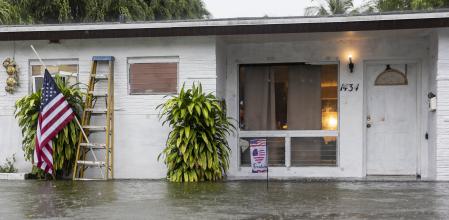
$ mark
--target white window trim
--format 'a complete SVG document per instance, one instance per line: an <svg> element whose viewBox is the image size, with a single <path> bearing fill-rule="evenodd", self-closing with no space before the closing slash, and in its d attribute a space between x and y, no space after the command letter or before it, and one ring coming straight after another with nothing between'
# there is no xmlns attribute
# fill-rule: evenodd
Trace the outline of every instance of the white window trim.
<svg viewBox="0 0 449 220"><path fill-rule="evenodd" d="M32 89L32 93L38 92L37 91L36 84L36 80L37 78L41 78L43 79L44 77L40 75L41 76L32 76L32 81L31 85Z"/></svg>
<svg viewBox="0 0 449 220"><path fill-rule="evenodd" d="M246 131L238 130L239 138L262 138L281 137L285 137L285 167L288 168L292 167L291 164L291 138L304 137L337 137L337 161L335 165L329 166L324 167L338 167L339 151L339 145L338 141L339 137L339 131L337 130L283 130L261 131ZM240 167L246 167L241 165L240 156L239 157L239 161ZM241 156L241 151L239 148L239 153Z"/></svg>
<svg viewBox="0 0 449 220"><path fill-rule="evenodd" d="M37 92L36 83L36 79L38 78L42 78L42 81L44 77L40 75L41 76L32 76L32 86L31 84L32 88L32 93L33 93Z"/></svg>
<svg viewBox="0 0 449 220"><path fill-rule="evenodd" d="M128 57L127 60L128 64L149 63L179 63L179 59L180 60L178 56L156 56L154 57Z"/></svg>
<svg viewBox="0 0 449 220"><path fill-rule="evenodd" d="M36 80L37 78L41 78L43 82L44 76L42 75L38 75L40 76L32 76L32 93L38 92L37 91L36 85ZM63 75L62 76L64 79L66 83L67 81L67 77L69 76ZM51 76L54 77L54 75Z"/></svg>
<svg viewBox="0 0 449 220"><path fill-rule="evenodd" d="M79 68L79 60L77 59L65 58L61 58L63 59L43 59L43 61L47 66L58 65L78 65ZM42 65L38 59L31 59L29 60L29 64L30 68L32 65Z"/></svg>
<svg viewBox="0 0 449 220"><path fill-rule="evenodd" d="M240 137L338 137L340 131L336 130L281 130L259 131L261 130L255 131L247 131L239 130Z"/></svg>
<svg viewBox="0 0 449 220"><path fill-rule="evenodd" d="M180 59L179 56L153 56L151 57L128 57L127 60L127 94L130 95L165 95L176 94L179 90L179 83L180 79L179 74ZM159 92L141 93L131 93L130 77L130 68L131 64L151 64L153 63L176 63L177 65L177 71L176 76L177 78L176 93Z"/></svg>

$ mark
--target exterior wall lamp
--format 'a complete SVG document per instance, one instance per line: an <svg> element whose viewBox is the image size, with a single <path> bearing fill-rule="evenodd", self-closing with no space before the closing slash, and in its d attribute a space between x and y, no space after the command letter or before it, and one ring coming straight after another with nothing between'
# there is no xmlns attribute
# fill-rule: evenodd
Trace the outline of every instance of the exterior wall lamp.
<svg viewBox="0 0 449 220"><path fill-rule="evenodd" d="M350 71L350 73L353 73L354 71L355 64L354 64L352 59L352 55L350 55L348 56L349 62L348 67Z"/></svg>

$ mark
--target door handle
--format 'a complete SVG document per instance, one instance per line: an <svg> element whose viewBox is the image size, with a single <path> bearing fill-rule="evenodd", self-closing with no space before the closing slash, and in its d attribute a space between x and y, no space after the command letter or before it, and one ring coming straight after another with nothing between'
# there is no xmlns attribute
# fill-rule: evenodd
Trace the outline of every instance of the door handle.
<svg viewBox="0 0 449 220"><path fill-rule="evenodd" d="M367 122L366 121L366 126L367 128L371 128L372 124L371 120L371 116L369 115L368 115L366 120Z"/></svg>

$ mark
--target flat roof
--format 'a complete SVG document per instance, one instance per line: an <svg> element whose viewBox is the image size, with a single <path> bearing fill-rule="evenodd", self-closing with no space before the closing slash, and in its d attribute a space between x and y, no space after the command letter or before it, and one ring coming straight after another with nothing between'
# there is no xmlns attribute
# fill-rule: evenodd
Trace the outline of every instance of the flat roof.
<svg viewBox="0 0 449 220"><path fill-rule="evenodd" d="M449 27L449 11L437 11L428 13L377 14L352 16L303 17L279 17L245 18L217 19L163 21L145 22L121 23L100 23L66 24L27 25L5 26L0 26L0 41L25 40L48 40L71 39L112 38L151 37L188 36L209 36L232 35L263 34L300 33L329 32L358 31L410 29L440 28Z"/></svg>

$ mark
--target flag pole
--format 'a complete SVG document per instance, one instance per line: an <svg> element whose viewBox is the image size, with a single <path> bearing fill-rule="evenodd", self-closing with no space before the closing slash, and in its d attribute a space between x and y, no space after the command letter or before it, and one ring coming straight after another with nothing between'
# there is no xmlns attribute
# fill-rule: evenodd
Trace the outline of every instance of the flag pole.
<svg viewBox="0 0 449 220"><path fill-rule="evenodd" d="M38 58L42 66L44 66L45 69L47 69L47 67L36 50L35 49L33 45L30 45L31 48L35 54Z"/></svg>
<svg viewBox="0 0 449 220"><path fill-rule="evenodd" d="M75 114L74 118L76 122L76 123L80 129L87 143L90 144L90 142L83 128ZM37 57L38 57L39 61L44 68L47 69L47 67L41 58L39 54L36 50L33 45L30 45L31 48ZM98 161L96 156L95 153L94 154L92 148L89 144L89 147L96 162L97 161ZM104 176L103 172L99 164L98 166L100 169L100 173L101 171L102 176Z"/></svg>
<svg viewBox="0 0 449 220"><path fill-rule="evenodd" d="M35 54L38 58L42 66L44 66L45 69L47 69L46 65L44 63L39 55L35 49L33 45L30 45L31 48ZM55 171L54 169L52 173L53 180L56 180L56 176Z"/></svg>
<svg viewBox="0 0 449 220"><path fill-rule="evenodd" d="M36 50L33 45L30 45L31 48L35 54L38 58L41 65L44 66L45 69L47 69L47 67L41 58L39 54ZM76 116L74 117L77 124L81 130L83 135L87 142L88 143L90 143L85 132L84 131L79 121Z"/></svg>

